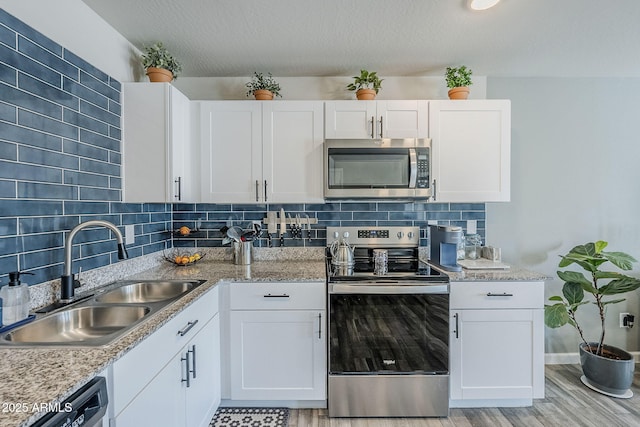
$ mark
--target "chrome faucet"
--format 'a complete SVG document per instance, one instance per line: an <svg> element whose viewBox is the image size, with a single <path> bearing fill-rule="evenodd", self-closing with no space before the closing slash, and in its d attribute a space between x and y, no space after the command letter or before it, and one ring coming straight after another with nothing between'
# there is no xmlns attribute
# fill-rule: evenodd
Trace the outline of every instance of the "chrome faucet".
<svg viewBox="0 0 640 427"><path fill-rule="evenodd" d="M123 236L117 227L113 224L107 221L101 220L91 220L79 224L72 229L66 237L64 253L65 258L64 273L61 277L61 301L71 301L74 296L74 280L72 272L72 251L73 239L78 232L85 228L99 226L107 228L111 230L115 234L118 246L118 259L127 259L128 255L124 243Z"/></svg>

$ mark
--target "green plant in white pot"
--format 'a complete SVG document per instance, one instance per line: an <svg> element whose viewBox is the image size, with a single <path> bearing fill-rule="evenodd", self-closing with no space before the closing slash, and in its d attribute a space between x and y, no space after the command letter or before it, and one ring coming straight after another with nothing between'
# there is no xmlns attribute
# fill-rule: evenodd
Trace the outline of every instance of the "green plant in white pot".
<svg viewBox="0 0 640 427"><path fill-rule="evenodd" d="M624 350L605 344L605 324L607 307L626 300L614 297L640 288L640 280L619 272L602 270L600 266L609 262L624 271L632 270L632 263L637 262L635 258L623 252L612 252L604 251L608 243L601 240L574 247L568 254L561 256L559 267L564 268L574 264L578 265L587 273L566 270L556 272L563 281L562 296L553 296L548 299L554 303L545 307L545 323L548 327L556 328L569 324L577 330L581 338L580 353L584 376L582 380L586 385L598 391L618 397L630 397L629 388L633 380L634 364L633 356ZM584 328L579 323L577 313L579 307L590 302L596 306L599 319L600 329L597 341L587 341ZM591 299L585 299L585 295L590 295Z"/></svg>
<svg viewBox="0 0 640 427"><path fill-rule="evenodd" d="M447 67L445 75L446 84L449 89L448 93L449 99L467 99L469 92L469 86L472 85L471 74L472 76L472 70L463 65L459 67Z"/></svg>
<svg viewBox="0 0 640 427"><path fill-rule="evenodd" d="M145 53L141 57L143 65L151 82L170 82L182 72L182 65L169 52L160 41L150 46L145 46L143 49Z"/></svg>

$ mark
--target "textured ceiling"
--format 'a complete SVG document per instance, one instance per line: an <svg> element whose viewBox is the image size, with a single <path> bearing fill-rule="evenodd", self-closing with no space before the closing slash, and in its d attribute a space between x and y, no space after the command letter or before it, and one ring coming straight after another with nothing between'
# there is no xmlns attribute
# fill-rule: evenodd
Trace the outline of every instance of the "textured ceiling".
<svg viewBox="0 0 640 427"><path fill-rule="evenodd" d="M485 11L471 11L467 6L468 0L136 0L82 0L138 48L161 40L183 65L183 77L229 77L250 75L253 71L270 72L276 76L351 76L362 68L377 71L382 76L442 75L445 66L467 65L479 76L513 76L640 77L640 0L502 0L495 8Z"/></svg>

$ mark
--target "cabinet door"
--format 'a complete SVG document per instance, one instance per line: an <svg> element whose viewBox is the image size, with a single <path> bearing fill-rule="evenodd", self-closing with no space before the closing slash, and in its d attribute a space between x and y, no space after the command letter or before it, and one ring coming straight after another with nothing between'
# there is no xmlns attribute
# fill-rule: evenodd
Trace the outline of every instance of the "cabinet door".
<svg viewBox="0 0 640 427"><path fill-rule="evenodd" d="M181 359L181 353L168 363L157 375L115 419L115 423L109 424L113 427L163 426L177 427L185 426L184 408L184 392L181 381L185 374L185 365Z"/></svg>
<svg viewBox="0 0 640 427"><path fill-rule="evenodd" d="M376 101L329 101L325 103L325 138L332 139L369 139L377 137L376 130Z"/></svg>
<svg viewBox="0 0 640 427"><path fill-rule="evenodd" d="M230 332L231 398L242 400L326 400L326 342L325 311L264 311L231 311L230 316Z"/></svg>
<svg viewBox="0 0 640 427"><path fill-rule="evenodd" d="M201 135L201 201L206 202L257 202L261 192L262 170L262 124L261 101L208 101L200 103Z"/></svg>
<svg viewBox="0 0 640 427"><path fill-rule="evenodd" d="M186 348L190 361L190 381L188 388L184 382L186 414L186 426L201 427L207 427L220 402L220 380L219 327L219 314L208 322L189 343Z"/></svg>
<svg viewBox="0 0 640 427"><path fill-rule="evenodd" d="M534 389L538 388L540 379L536 366L542 363L538 350L543 339L543 331L542 322L543 310L452 310L450 322L451 328L450 352L451 400L494 399L533 399Z"/></svg>
<svg viewBox="0 0 640 427"><path fill-rule="evenodd" d="M432 101L429 106L429 133L432 140L433 162L433 175L436 185L435 202L477 202L510 201L510 100L493 100L479 101Z"/></svg>
<svg viewBox="0 0 640 427"><path fill-rule="evenodd" d="M195 195L190 192L197 181L192 173L192 151L193 141L191 137L190 110L190 100L169 83L124 83L123 88L123 105L122 109L123 123L123 190L124 200L128 202L160 202L195 201ZM181 183L180 195L178 191L178 177Z"/></svg>
<svg viewBox="0 0 640 427"><path fill-rule="evenodd" d="M197 172L200 168L195 163L199 161L196 151L197 144L194 144L191 131L191 104L188 98L174 87L170 85L170 101L169 134L170 154L169 163L171 172L168 176L172 179L169 185L170 190L167 201L172 202L197 202L199 194L197 193L198 185Z"/></svg>
<svg viewBox="0 0 640 427"><path fill-rule="evenodd" d="M263 103L263 186L263 202L323 202L322 148L323 140L323 103L319 101L281 101L275 102Z"/></svg>
<svg viewBox="0 0 640 427"><path fill-rule="evenodd" d="M428 137L428 102L425 100L407 100L405 101L377 101L376 127L377 137L390 138L424 138Z"/></svg>

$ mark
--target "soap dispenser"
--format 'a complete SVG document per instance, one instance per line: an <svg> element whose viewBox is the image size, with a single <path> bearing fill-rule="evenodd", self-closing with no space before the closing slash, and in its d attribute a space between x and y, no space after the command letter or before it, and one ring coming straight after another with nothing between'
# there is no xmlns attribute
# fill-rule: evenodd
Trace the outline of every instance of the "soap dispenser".
<svg viewBox="0 0 640 427"><path fill-rule="evenodd" d="M3 301L2 320L2 325L9 325L27 318L29 313L30 303L30 298L28 284L20 282L20 275L25 274L34 274L16 271L9 273L9 284L0 288L0 297Z"/></svg>

